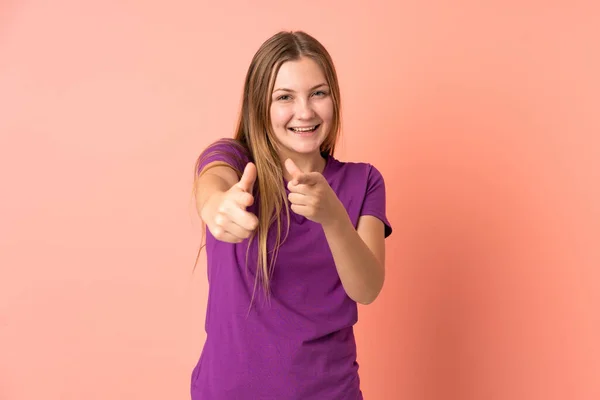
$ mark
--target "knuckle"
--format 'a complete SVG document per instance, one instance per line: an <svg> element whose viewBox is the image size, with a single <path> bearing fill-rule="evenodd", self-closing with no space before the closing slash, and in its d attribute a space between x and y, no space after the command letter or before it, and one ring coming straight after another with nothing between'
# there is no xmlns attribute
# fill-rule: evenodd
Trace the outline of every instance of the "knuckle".
<svg viewBox="0 0 600 400"><path fill-rule="evenodd" d="M217 226L213 228L212 233L215 238L220 239L222 238L224 234L224 230L219 226Z"/></svg>
<svg viewBox="0 0 600 400"><path fill-rule="evenodd" d="M227 200L225 200L219 205L218 210L218 212L223 213L225 213L227 209Z"/></svg>
<svg viewBox="0 0 600 400"><path fill-rule="evenodd" d="M221 213L220 213L215 216L215 223L219 226L223 225L225 222L225 216Z"/></svg>

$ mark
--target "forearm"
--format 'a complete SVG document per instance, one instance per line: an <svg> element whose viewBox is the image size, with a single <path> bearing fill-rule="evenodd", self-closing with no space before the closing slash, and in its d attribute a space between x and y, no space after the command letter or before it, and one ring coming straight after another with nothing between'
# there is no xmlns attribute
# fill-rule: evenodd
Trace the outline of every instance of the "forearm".
<svg viewBox="0 0 600 400"><path fill-rule="evenodd" d="M212 197L216 194L222 194L228 190L229 190L232 185L227 180L220 176L209 171L201 176L196 187L196 205L199 216L204 220L205 211L205 207L209 205Z"/></svg>
<svg viewBox="0 0 600 400"><path fill-rule="evenodd" d="M360 236L345 212L343 215L326 225L322 225L339 275L343 286L349 297L361 304L368 304L375 300L382 288L384 279L384 266L382 260L378 260Z"/></svg>

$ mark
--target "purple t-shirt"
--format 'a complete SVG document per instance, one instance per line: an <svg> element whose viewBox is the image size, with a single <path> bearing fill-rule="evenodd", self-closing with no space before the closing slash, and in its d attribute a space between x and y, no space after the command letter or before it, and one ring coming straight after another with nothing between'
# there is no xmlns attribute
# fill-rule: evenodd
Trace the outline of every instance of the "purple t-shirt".
<svg viewBox="0 0 600 400"><path fill-rule="evenodd" d="M190 379L192 400L330 400L359 400L363 398L360 388L353 326L357 321L357 304L346 293L342 285L323 231L320 225L290 211L290 229L288 238L280 248L272 276L270 302L266 302L262 286L258 283L250 312L249 307L255 284L257 238L253 241L245 264L248 241L236 244L218 241L206 230L206 243L209 289L205 328L207 336L202 353ZM341 162L329 155L323 174L345 207L355 228L361 215L373 215L384 222L386 238L392 231L386 212L385 186L382 175L371 164ZM242 171L250 157L242 150L221 140L208 148L198 169L213 161L224 161ZM283 212L282 239L286 231L286 218ZM270 249L276 234L274 228L269 237ZM257 202L247 210L257 213Z"/></svg>

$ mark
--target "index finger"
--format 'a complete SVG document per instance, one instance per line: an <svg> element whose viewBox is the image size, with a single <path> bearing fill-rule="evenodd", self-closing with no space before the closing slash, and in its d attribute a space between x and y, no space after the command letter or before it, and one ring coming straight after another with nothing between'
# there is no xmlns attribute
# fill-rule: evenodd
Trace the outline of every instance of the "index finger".
<svg viewBox="0 0 600 400"><path fill-rule="evenodd" d="M309 173L305 174L302 174L293 179L294 184L297 185L301 184L308 185L314 185L319 182L320 176L320 174L316 173Z"/></svg>

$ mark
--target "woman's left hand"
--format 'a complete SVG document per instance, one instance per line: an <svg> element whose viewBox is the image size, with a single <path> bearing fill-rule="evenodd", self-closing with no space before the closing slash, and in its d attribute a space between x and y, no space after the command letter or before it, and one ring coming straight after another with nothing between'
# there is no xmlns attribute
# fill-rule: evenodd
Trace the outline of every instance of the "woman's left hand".
<svg viewBox="0 0 600 400"><path fill-rule="evenodd" d="M325 225L335 221L346 214L346 210L341 202L322 174L317 172L303 173L290 158L285 161L285 167L292 177L288 184L288 188L290 191L288 198L291 204L291 210L295 213L315 222Z"/></svg>

